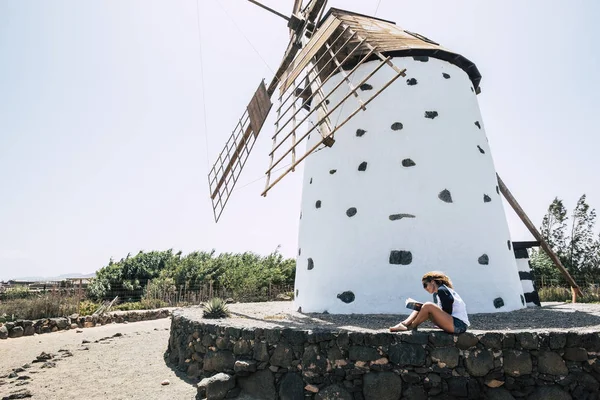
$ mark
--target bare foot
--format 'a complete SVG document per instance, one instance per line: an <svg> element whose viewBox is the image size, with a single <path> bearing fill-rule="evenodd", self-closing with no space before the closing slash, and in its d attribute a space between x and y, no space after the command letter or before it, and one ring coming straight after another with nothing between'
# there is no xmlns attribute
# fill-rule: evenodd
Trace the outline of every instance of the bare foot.
<svg viewBox="0 0 600 400"><path fill-rule="evenodd" d="M408 330L407 326L405 326L402 322L394 326L389 328L390 332L395 332L406 331Z"/></svg>

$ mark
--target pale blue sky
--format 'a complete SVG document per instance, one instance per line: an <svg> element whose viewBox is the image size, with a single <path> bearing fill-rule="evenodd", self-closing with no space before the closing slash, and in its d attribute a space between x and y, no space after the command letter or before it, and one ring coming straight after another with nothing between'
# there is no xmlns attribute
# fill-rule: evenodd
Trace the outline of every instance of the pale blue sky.
<svg viewBox="0 0 600 400"><path fill-rule="evenodd" d="M272 252L279 244L284 255L295 256L301 187L301 170L287 178L264 198L260 197L264 180L241 187L262 177L268 164L272 118L267 123L236 191L218 226L214 223L207 190L207 154L212 163L260 80L270 78L279 61L287 41L285 22L242 0L122 0L100 1L52 0L0 0L0 280L16 276L51 276L64 273L91 272L105 265L111 257L117 259L140 250L163 249ZM377 15L410 30L418 32L475 61L483 76L479 101L497 170L537 226L554 195L563 198L570 210L583 192L593 207L600 208L600 142L596 119L600 110L600 29L595 21L600 13L599 1L417 1L381 0ZM328 5L373 15L379 0L337 0ZM507 210L513 240L531 239L522 224ZM294 1L264 1L286 14ZM200 48L203 54L206 131L201 77ZM200 47L196 4L200 8Z"/></svg>

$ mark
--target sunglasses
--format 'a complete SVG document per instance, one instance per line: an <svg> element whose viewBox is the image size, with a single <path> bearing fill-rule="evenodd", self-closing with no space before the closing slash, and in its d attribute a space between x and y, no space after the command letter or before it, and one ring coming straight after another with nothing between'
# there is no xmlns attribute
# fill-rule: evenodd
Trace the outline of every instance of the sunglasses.
<svg viewBox="0 0 600 400"><path fill-rule="evenodd" d="M426 289L430 282L431 281L428 281L423 283L423 288Z"/></svg>

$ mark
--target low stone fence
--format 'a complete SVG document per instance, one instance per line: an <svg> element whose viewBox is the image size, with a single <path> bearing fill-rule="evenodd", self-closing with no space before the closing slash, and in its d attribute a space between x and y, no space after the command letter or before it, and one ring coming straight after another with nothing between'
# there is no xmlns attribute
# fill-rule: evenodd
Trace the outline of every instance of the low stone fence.
<svg viewBox="0 0 600 400"><path fill-rule="evenodd" d="M172 309L165 309L134 311L119 311L106 313L102 315L81 316L75 315L68 317L53 318L34 320L18 320L14 322L8 322L0 325L0 339L15 338L37 334L56 332L55 331L82 328L87 328L114 323L125 323L166 318L170 316Z"/></svg>
<svg viewBox="0 0 600 400"><path fill-rule="evenodd" d="M233 398L243 393L246 397L264 400L274 399L357 400L479 398L500 399L526 398L531 399L598 399L600 372L600 337L598 333L558 332L485 333L481 334L466 333L454 335L436 331L418 331L398 334L354 332L337 330L307 331L284 328L243 328L223 325L234 323L211 320L191 321L178 311L173 314L167 356L168 363L200 380L197 399L214 399Z"/></svg>

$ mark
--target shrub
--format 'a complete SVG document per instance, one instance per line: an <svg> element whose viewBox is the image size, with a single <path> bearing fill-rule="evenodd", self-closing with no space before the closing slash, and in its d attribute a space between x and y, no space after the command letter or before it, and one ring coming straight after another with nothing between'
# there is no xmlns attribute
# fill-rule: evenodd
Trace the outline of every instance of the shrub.
<svg viewBox="0 0 600 400"><path fill-rule="evenodd" d="M59 317L67 316L78 312L79 304L79 299L75 296L65 296L58 293L46 293L44 294L39 294L33 297L22 299L16 299L4 301L0 303L0 315L13 316L9 319L26 319L30 320L46 318Z"/></svg>
<svg viewBox="0 0 600 400"><path fill-rule="evenodd" d="M85 300L79 303L79 314L83 316L92 315L95 311L99 309L100 305L96 303L89 300Z"/></svg>
<svg viewBox="0 0 600 400"><path fill-rule="evenodd" d="M229 317L230 313L228 308L224 300L219 298L212 298L203 306L204 310L203 314L203 318L212 319L217 319Z"/></svg>

